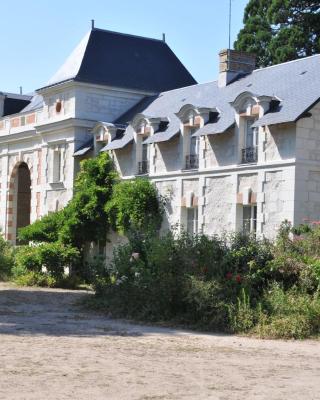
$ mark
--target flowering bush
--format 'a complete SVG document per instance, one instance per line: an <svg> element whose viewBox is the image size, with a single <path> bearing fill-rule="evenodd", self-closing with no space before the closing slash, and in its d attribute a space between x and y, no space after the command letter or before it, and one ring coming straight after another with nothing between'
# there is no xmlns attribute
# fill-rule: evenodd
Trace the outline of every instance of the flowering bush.
<svg viewBox="0 0 320 400"><path fill-rule="evenodd" d="M131 232L129 244L116 248L112 262L97 279L95 284L97 301L114 314L156 321L168 320L203 329L233 332L253 332L264 337L302 338L319 333L320 325L320 227L314 224L310 229L293 230L287 222L281 226L277 240L273 243L240 234L236 234L226 237L210 237L203 235L194 235L170 233L162 237L149 233Z"/></svg>

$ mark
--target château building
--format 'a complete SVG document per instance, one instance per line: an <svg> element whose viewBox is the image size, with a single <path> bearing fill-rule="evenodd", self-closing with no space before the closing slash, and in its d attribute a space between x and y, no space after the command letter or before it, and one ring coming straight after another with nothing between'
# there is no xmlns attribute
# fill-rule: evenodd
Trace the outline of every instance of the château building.
<svg viewBox="0 0 320 400"><path fill-rule="evenodd" d="M303 223L304 219L319 220L320 213L320 55L314 56L261 69L255 69L254 55L225 49L219 53L219 75L216 81L198 84L164 41L140 37L93 28L83 39L55 75L31 96L0 92L0 176L1 190L0 225L3 233L9 241L16 243L17 230L44 215L65 206L72 196L74 180L79 169L79 161L103 151L109 152L122 178L129 180L141 175L153 181L166 202L163 231L176 224L190 232L203 232L210 235L242 230L273 238L281 222L286 219L295 224Z"/></svg>

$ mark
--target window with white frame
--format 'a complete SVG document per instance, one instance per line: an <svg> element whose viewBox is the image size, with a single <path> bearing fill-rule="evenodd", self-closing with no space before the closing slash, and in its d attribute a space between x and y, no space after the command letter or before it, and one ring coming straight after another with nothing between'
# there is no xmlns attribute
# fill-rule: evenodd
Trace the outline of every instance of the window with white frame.
<svg viewBox="0 0 320 400"><path fill-rule="evenodd" d="M247 206L243 206L243 212L242 223L243 233L246 234L254 233L256 232L257 220L257 206L255 205L245 205Z"/></svg>
<svg viewBox="0 0 320 400"><path fill-rule="evenodd" d="M245 163L256 162L257 160L257 156L258 136L258 130L252 126L254 124L255 120L256 119L250 118L245 118L244 123L244 147L242 150L242 162Z"/></svg>
<svg viewBox="0 0 320 400"><path fill-rule="evenodd" d="M52 170L52 181L53 183L57 183L62 181L62 153L60 148L58 147L53 150Z"/></svg>
<svg viewBox="0 0 320 400"><path fill-rule="evenodd" d="M198 168L199 164L199 137L193 137L192 135L196 132L196 128L191 128L189 133L190 137L189 152L186 156L186 169L194 169Z"/></svg>
<svg viewBox="0 0 320 400"><path fill-rule="evenodd" d="M196 234L198 231L198 209L197 207L193 207L191 208L187 208L187 232L190 234Z"/></svg>

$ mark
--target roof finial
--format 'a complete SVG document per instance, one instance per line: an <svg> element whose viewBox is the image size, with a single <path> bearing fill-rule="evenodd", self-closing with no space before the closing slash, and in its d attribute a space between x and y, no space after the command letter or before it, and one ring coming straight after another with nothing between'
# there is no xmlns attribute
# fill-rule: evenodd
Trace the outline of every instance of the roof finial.
<svg viewBox="0 0 320 400"><path fill-rule="evenodd" d="M164 33L162 33L162 38L163 42L166 42L166 34Z"/></svg>
<svg viewBox="0 0 320 400"><path fill-rule="evenodd" d="M24 94L23 93L23 89L21 85L19 88L20 95Z"/></svg>
<svg viewBox="0 0 320 400"><path fill-rule="evenodd" d="M95 21L93 18L91 21L91 28L94 29L95 27Z"/></svg>

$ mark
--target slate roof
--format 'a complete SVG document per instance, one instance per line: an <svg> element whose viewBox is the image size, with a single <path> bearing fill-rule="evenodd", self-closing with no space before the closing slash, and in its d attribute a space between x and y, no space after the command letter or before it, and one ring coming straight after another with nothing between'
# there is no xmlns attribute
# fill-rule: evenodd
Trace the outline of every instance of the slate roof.
<svg viewBox="0 0 320 400"><path fill-rule="evenodd" d="M194 84L195 80L169 47L164 41L104 30L95 28L88 32L63 65L49 81L45 87L51 86L65 81L72 80L89 83L105 85L122 88L145 91L155 93Z"/></svg>
<svg viewBox="0 0 320 400"><path fill-rule="evenodd" d="M79 147L74 153L73 155L74 157L81 156L85 155L86 154L94 148L93 138L92 138L86 142Z"/></svg>
<svg viewBox="0 0 320 400"><path fill-rule="evenodd" d="M4 96L3 115L4 116L6 116L18 113L25 107L30 103L32 96L28 95L19 94L6 92L0 92L0 95Z"/></svg>
<svg viewBox="0 0 320 400"><path fill-rule="evenodd" d="M176 118L176 114L185 104L191 104L197 107L215 108L220 112L216 122L209 123L195 133L194 136L217 134L227 131L235 122L235 111L231 104L242 92L249 92L257 96L269 95L280 100L279 107L273 112L268 113L256 122L256 125L269 125L296 121L307 110L320 99L320 55L313 56L261 69L258 69L247 75L242 77L225 87L219 89L217 81L186 87L161 93L155 97L149 98L150 104L141 101L134 109L134 113L140 113L152 117L166 117L169 121L167 140L171 138L172 131L170 126ZM165 134L161 132L154 135L153 142L157 140L155 136L159 135L162 141ZM125 116L130 116L130 110ZM123 144L125 139L121 139Z"/></svg>
<svg viewBox="0 0 320 400"><path fill-rule="evenodd" d="M20 111L23 112L28 112L33 111L37 109L39 109L43 107L43 98L41 95L37 94L35 94L31 99L30 103L24 108Z"/></svg>

